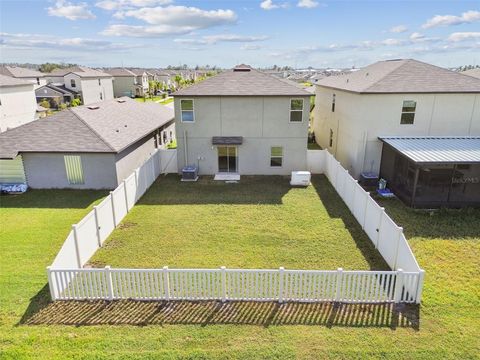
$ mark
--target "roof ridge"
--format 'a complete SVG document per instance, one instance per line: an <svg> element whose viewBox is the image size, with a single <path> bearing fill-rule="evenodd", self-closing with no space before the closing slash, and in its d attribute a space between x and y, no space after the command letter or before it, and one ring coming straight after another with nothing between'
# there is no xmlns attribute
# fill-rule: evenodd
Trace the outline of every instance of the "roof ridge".
<svg viewBox="0 0 480 360"><path fill-rule="evenodd" d="M118 152L111 146L112 145L108 142L94 129L85 121L76 113L73 111L75 110L70 108L69 111L85 125L91 132L95 135L109 148L114 152Z"/></svg>
<svg viewBox="0 0 480 360"><path fill-rule="evenodd" d="M367 92L370 89L375 86L381 81L383 81L386 77L390 75L394 72L406 65L409 61L412 61L412 59L401 59L402 64L394 68L393 68L389 71L383 76L369 86L363 90L363 92ZM375 65L377 63L375 63L371 65ZM384 61L387 62L388 60Z"/></svg>

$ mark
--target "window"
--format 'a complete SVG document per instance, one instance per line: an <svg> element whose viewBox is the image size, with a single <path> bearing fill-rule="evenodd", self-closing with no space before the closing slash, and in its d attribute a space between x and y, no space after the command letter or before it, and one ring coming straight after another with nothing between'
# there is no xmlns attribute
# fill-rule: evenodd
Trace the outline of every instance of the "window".
<svg viewBox="0 0 480 360"><path fill-rule="evenodd" d="M98 85L101 86L101 79L98 79Z"/></svg>
<svg viewBox="0 0 480 360"><path fill-rule="evenodd" d="M75 88L76 86L75 79L71 79L70 84L71 82L71 87Z"/></svg>
<svg viewBox="0 0 480 360"><path fill-rule="evenodd" d="M194 101L192 100L187 100L183 99L180 101L181 111L181 121L184 122L194 122Z"/></svg>
<svg viewBox="0 0 480 360"><path fill-rule="evenodd" d="M334 130L330 129L329 145L329 147L332 147L333 145L333 131Z"/></svg>
<svg viewBox="0 0 480 360"><path fill-rule="evenodd" d="M163 142L164 144L167 143L167 133L165 130L163 133Z"/></svg>
<svg viewBox="0 0 480 360"><path fill-rule="evenodd" d="M40 85L40 79L37 77L36 79L37 85Z"/></svg>
<svg viewBox="0 0 480 360"><path fill-rule="evenodd" d="M270 166L273 167L281 167L283 162L283 147L280 147L276 146L278 147L271 147L271 153Z"/></svg>
<svg viewBox="0 0 480 360"><path fill-rule="evenodd" d="M103 100L103 95L100 91L99 96L100 94L100 100Z"/></svg>
<svg viewBox="0 0 480 360"><path fill-rule="evenodd" d="M74 185L84 184L84 178L82 164L80 156L66 155L64 157L66 173L69 184Z"/></svg>
<svg viewBox="0 0 480 360"><path fill-rule="evenodd" d="M303 99L291 99L290 104L290 122L302 122L303 112Z"/></svg>
<svg viewBox="0 0 480 360"><path fill-rule="evenodd" d="M335 112L335 106L336 94L333 94L332 97L332 102L331 111L334 112Z"/></svg>
<svg viewBox="0 0 480 360"><path fill-rule="evenodd" d="M402 111L401 118L401 124L413 124L414 122L415 113L416 107L416 102L414 101L403 101Z"/></svg>

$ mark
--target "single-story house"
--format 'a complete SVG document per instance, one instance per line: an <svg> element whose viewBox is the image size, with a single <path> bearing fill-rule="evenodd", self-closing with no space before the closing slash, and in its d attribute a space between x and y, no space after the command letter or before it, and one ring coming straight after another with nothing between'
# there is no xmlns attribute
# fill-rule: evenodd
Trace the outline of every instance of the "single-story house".
<svg viewBox="0 0 480 360"><path fill-rule="evenodd" d="M26 182L29 187L34 188L114 189L157 149L163 146L161 132L174 130L174 114L172 109L153 102L140 103L127 97L123 97L90 105L71 108L40 120L35 121L0 134L0 160L0 183L19 183Z"/></svg>
<svg viewBox="0 0 480 360"><path fill-rule="evenodd" d="M425 137L405 136L385 136L378 139L383 143L380 177L387 180L388 187L403 201L412 207L427 208L444 206L449 207L480 206L480 136L460 137L441 137L429 136Z"/></svg>

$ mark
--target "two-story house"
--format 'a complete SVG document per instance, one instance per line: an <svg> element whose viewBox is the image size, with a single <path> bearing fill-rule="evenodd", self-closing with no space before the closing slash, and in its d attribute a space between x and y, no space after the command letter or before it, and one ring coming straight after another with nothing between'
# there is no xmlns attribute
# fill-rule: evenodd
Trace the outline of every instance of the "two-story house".
<svg viewBox="0 0 480 360"><path fill-rule="evenodd" d="M288 175L291 171L306 169L306 152L309 115L309 99L311 94L297 87L244 65L240 65L235 68L178 91L174 95L174 103L176 124L178 169L188 165L196 165L200 174L211 175L221 173L253 175Z"/></svg>
<svg viewBox="0 0 480 360"><path fill-rule="evenodd" d="M37 107L34 90L33 91L34 84L29 81L0 74L0 133L8 130L33 121L35 118Z"/></svg>
<svg viewBox="0 0 480 360"><path fill-rule="evenodd" d="M121 96L135 97L137 84L137 79L135 74L131 71L127 69L123 68L113 68L104 71L109 74L113 77L113 85L114 97L123 97Z"/></svg>
<svg viewBox="0 0 480 360"><path fill-rule="evenodd" d="M34 90L47 84L47 80L46 82L45 74L39 71L34 70L26 68L14 66L0 66L0 74L24 80L30 82L34 85Z"/></svg>
<svg viewBox="0 0 480 360"><path fill-rule="evenodd" d="M134 68L130 69L129 69L135 76L136 81L135 86L135 91L134 95L138 97L143 97L147 95L148 94L149 86L149 81L147 72L143 69L139 69Z"/></svg>
<svg viewBox="0 0 480 360"><path fill-rule="evenodd" d="M64 69L56 69L46 76L52 84L64 85L66 89L78 93L81 98L84 105L87 105L101 101L109 100L114 98L112 76L104 72L86 67L81 66L77 67Z"/></svg>
<svg viewBox="0 0 480 360"><path fill-rule="evenodd" d="M411 59L398 60L381 61L349 74L324 78L317 83L313 127L317 143L323 148L329 150L353 176L358 177L364 171L379 173L383 145L380 136L457 136L480 135L480 80L463 74Z"/></svg>

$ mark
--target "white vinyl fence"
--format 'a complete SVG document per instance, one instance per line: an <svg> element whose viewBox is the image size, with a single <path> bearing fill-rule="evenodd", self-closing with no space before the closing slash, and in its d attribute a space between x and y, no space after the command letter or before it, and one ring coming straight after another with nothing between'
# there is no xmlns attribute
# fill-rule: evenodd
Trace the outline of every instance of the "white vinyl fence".
<svg viewBox="0 0 480 360"><path fill-rule="evenodd" d="M176 153L159 150L82 220L74 226L53 263L47 270L51 296L53 300L133 299L138 300L211 300L320 302L325 301L376 303L391 302L420 303L425 272L420 269L400 227L396 225L379 205L358 184L326 150L308 151L307 158L311 169L325 174L385 260L394 271L343 271L340 267L337 271L305 270L225 269L168 269L113 269L109 267L94 269L82 269L84 265L153 182L160 173L174 168L164 162L176 158Z"/></svg>
<svg viewBox="0 0 480 360"><path fill-rule="evenodd" d="M96 300L100 299L170 300L195 300L278 301L319 302L328 301L368 303L387 302L398 302L412 303L419 302L421 294L419 285L421 278L419 272L387 271L345 271L341 269L331 271L283 270L259 270L227 269L223 267L219 269L151 269L113 269L107 267L99 269L49 269L48 274L52 298L56 300Z"/></svg>

